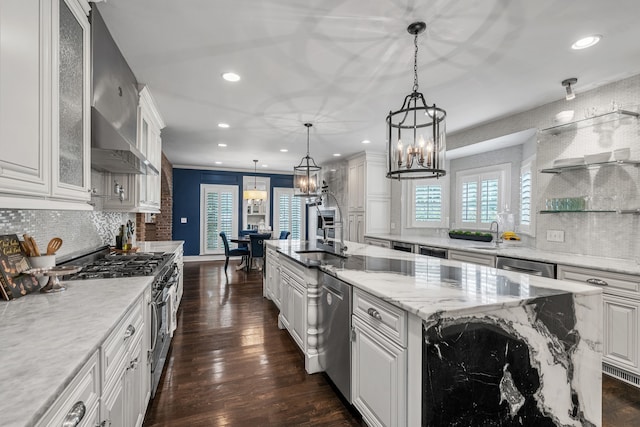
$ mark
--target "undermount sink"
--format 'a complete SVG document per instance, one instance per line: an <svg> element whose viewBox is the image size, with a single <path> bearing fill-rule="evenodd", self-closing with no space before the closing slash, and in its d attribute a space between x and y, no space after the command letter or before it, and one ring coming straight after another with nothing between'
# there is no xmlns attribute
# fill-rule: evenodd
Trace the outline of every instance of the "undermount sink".
<svg viewBox="0 0 640 427"><path fill-rule="evenodd" d="M318 261L329 260L344 259L345 257L341 255L329 252L323 251L319 251L297 251L296 253L300 255L303 259Z"/></svg>

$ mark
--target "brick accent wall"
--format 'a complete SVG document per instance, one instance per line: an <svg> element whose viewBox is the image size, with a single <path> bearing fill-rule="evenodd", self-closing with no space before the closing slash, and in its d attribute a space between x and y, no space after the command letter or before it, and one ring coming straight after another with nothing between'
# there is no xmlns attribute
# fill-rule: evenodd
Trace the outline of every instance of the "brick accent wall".
<svg viewBox="0 0 640 427"><path fill-rule="evenodd" d="M136 237L138 241L165 241L172 240L172 221L173 199L173 167L163 152L162 158L161 173L161 205L160 207L161 213L154 215L154 223L145 223L145 213L140 213L136 214L136 226L137 228Z"/></svg>

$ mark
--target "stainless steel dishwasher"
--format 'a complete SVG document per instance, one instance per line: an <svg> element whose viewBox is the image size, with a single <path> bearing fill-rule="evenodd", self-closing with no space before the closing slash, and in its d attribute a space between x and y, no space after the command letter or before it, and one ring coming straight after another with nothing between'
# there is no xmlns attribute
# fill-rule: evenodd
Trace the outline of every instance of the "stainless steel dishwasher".
<svg viewBox="0 0 640 427"><path fill-rule="evenodd" d="M556 264L547 263L522 259L505 257L498 256L497 259L496 267L500 269L544 277L552 278L556 279Z"/></svg>
<svg viewBox="0 0 640 427"><path fill-rule="evenodd" d="M351 343L350 339L351 323L351 314L352 286L325 273L320 273L321 292L319 316L319 364L347 401L351 402Z"/></svg>

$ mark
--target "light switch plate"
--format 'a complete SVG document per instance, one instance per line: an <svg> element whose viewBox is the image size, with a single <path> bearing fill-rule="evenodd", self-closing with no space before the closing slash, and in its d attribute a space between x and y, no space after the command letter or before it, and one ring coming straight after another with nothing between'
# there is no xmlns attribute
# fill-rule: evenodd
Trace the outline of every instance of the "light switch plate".
<svg viewBox="0 0 640 427"><path fill-rule="evenodd" d="M562 230L547 230L547 241L552 242L564 242L564 231Z"/></svg>
<svg viewBox="0 0 640 427"><path fill-rule="evenodd" d="M182 224L186 224L187 222L187 218L185 217L181 217L180 221Z"/></svg>

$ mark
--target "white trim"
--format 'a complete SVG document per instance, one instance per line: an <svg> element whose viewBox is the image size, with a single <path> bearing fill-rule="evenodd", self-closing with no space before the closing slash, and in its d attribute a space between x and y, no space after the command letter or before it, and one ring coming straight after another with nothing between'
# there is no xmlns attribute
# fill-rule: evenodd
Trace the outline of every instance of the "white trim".
<svg viewBox="0 0 640 427"><path fill-rule="evenodd" d="M224 248L212 251L206 251L206 223L205 218L206 194L214 192L228 191L232 193L232 209L233 213L232 218L231 235L228 236L229 239L237 237L238 223L238 217L237 212L239 200L238 189L237 185L207 184L200 184L200 233L200 255L215 255L224 253Z"/></svg>
<svg viewBox="0 0 640 427"><path fill-rule="evenodd" d="M521 188L518 189L519 194L518 198L519 206L519 211L518 232L534 237L535 237L535 226L537 211L535 202L536 198L536 186L537 182L536 175L536 156L535 154L522 161L520 172L520 182L524 170L528 170L531 175L531 189L530 212L530 221L529 225L522 225L521 222L522 218L521 193Z"/></svg>
<svg viewBox="0 0 640 427"><path fill-rule="evenodd" d="M504 163L496 165L459 171L456 174L455 209L456 214L455 216L456 228L466 229L487 230L490 228L490 222L486 223L480 222L480 214L479 210L481 205L480 197L478 197L477 218L476 222L463 222L461 217L462 207L462 183L474 180L478 183L478 191L480 191L480 181L496 176L499 180L498 185L499 198L497 208L499 213L503 207L510 202L510 198L511 190L510 186L511 182L511 163Z"/></svg>
<svg viewBox="0 0 640 427"><path fill-rule="evenodd" d="M179 165L173 165L173 169L200 170L215 171L230 172L234 172L255 174L253 168L249 169L235 168L226 168L217 166ZM263 168L260 170L258 170L258 174L283 175L294 175L293 167L288 171L274 171L267 168Z"/></svg>
<svg viewBox="0 0 640 427"><path fill-rule="evenodd" d="M152 96L150 91L146 85L138 85L140 89L139 94L139 99L140 105L144 110L147 116L152 120L154 125L159 129L163 129L166 125L163 119L160 114L159 110L155 101Z"/></svg>

